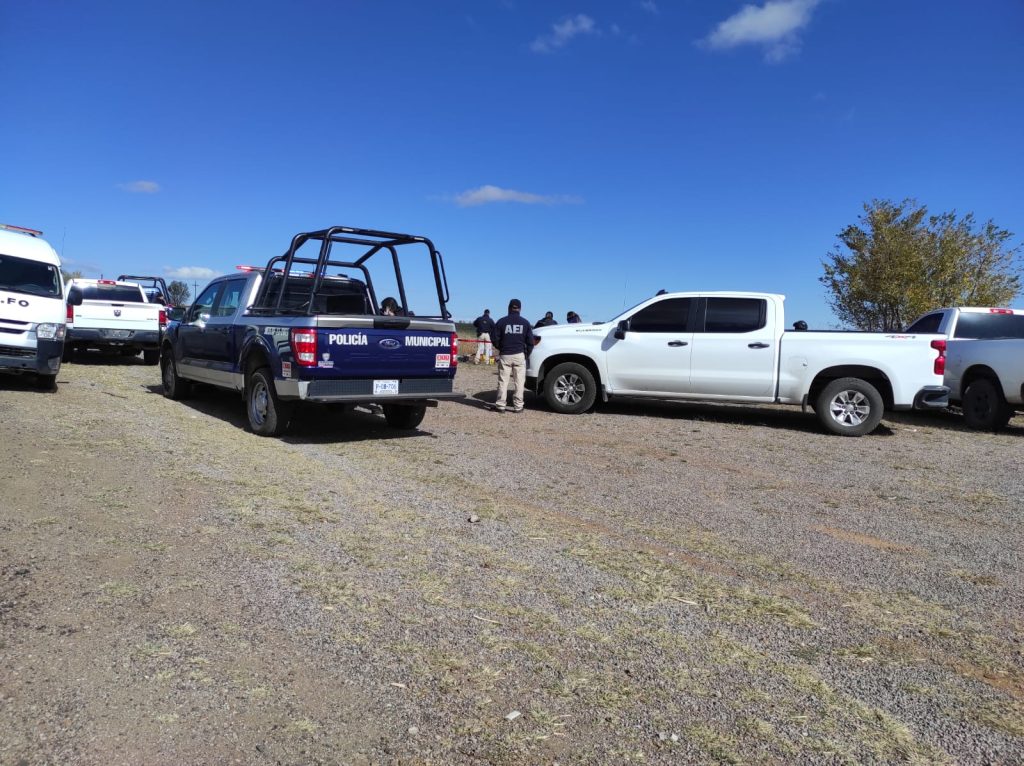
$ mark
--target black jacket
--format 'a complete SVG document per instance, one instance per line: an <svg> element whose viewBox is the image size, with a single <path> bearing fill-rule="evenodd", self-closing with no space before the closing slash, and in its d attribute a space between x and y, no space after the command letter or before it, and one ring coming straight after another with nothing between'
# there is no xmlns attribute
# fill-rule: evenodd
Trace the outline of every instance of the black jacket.
<svg viewBox="0 0 1024 766"><path fill-rule="evenodd" d="M546 326L556 325L559 323L553 318L549 319L545 317L537 321L535 327L542 328Z"/></svg>
<svg viewBox="0 0 1024 766"><path fill-rule="evenodd" d="M478 337L487 332L491 337L492 341L495 330L495 322L489 315L482 315L474 320L473 324L476 330Z"/></svg>
<svg viewBox="0 0 1024 766"><path fill-rule="evenodd" d="M513 312L496 322L495 333L492 337L492 341L499 354L508 355L523 353L529 354L532 350L534 345L534 337L531 324L518 313Z"/></svg>

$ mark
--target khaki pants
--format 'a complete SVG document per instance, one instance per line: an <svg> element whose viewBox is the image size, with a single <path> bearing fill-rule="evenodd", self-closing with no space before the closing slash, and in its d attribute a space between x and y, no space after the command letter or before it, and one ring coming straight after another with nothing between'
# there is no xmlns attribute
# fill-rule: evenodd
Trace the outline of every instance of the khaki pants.
<svg viewBox="0 0 1024 766"><path fill-rule="evenodd" d="M492 346L490 342L490 337L489 333L482 333L478 336L474 363L479 363L481 355L485 354L487 363L490 363L492 352Z"/></svg>
<svg viewBox="0 0 1024 766"><path fill-rule="evenodd" d="M507 394L510 378L513 386L513 409L522 410L524 406L526 360L524 353L508 355L503 354L498 357L498 382L496 404L497 409L504 410L507 404Z"/></svg>

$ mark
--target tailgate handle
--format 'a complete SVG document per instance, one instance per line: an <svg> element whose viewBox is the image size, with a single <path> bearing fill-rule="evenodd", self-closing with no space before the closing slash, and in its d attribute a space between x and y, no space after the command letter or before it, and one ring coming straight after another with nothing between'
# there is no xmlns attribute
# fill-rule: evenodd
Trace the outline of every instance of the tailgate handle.
<svg viewBox="0 0 1024 766"><path fill-rule="evenodd" d="M755 349L760 349L769 348L770 344L762 342L756 342L748 344L748 348Z"/></svg>
<svg viewBox="0 0 1024 766"><path fill-rule="evenodd" d="M683 341L675 340L667 343L668 346L673 347L678 347L687 346L689 342Z"/></svg>

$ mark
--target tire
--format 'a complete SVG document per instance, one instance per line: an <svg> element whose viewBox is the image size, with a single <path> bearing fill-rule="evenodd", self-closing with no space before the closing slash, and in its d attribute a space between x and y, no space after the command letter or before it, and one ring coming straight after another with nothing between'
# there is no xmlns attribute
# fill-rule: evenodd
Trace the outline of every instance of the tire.
<svg viewBox="0 0 1024 766"><path fill-rule="evenodd" d="M966 424L972 429L994 431L999 430L1006 426L1013 415L1013 411L1008 405L998 384L989 378L977 378L969 384L963 394L962 408Z"/></svg>
<svg viewBox="0 0 1024 766"><path fill-rule="evenodd" d="M169 346L163 349L161 360L161 376L163 387L163 395L167 398L173 400L179 400L187 398L192 392L192 383L178 376L172 350Z"/></svg>
<svg viewBox="0 0 1024 766"><path fill-rule="evenodd" d="M589 410L594 404L597 394L597 384L591 371L581 364L573 362L565 362L554 367L544 378L544 397L550 408L561 414L578 414Z"/></svg>
<svg viewBox="0 0 1024 766"><path fill-rule="evenodd" d="M873 431L881 421L884 411L884 404L881 394L873 385L862 379L848 377L834 380L825 387L817 397L815 411L819 420L827 430L834 434L853 437L867 434Z"/></svg>
<svg viewBox="0 0 1024 766"><path fill-rule="evenodd" d="M383 405L383 411L387 423L390 427L403 430L411 430L417 428L422 422L425 416L427 408L426 405L414 406L388 405Z"/></svg>
<svg viewBox="0 0 1024 766"><path fill-rule="evenodd" d="M159 349L144 349L142 353L143 355L144 364L149 365L157 365L160 361L161 357L161 353Z"/></svg>
<svg viewBox="0 0 1024 766"><path fill-rule="evenodd" d="M37 374L35 381L35 388L41 391L55 391L57 386L56 383L57 375L43 374Z"/></svg>
<svg viewBox="0 0 1024 766"><path fill-rule="evenodd" d="M245 393L246 408L249 424L253 433L263 436L278 436L284 433L289 424L294 407L292 403L281 401L276 393L273 377L269 367L261 367L252 372L246 380Z"/></svg>

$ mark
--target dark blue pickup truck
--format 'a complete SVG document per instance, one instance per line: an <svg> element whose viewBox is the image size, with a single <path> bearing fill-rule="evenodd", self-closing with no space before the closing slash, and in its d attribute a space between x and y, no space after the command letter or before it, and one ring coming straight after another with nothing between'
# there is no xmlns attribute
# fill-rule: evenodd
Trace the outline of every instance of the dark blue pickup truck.
<svg viewBox="0 0 1024 766"><path fill-rule="evenodd" d="M190 394L193 381L242 392L251 428L256 434L274 436L285 432L296 404L304 401L356 405L378 405L391 427L415 429L437 400L463 397L452 388L457 366L457 342L454 325L446 308L449 297L442 257L429 240L423 237L339 226L295 236L286 254L271 259L265 268L239 267L239 272L214 279L168 327L161 346L161 367L164 396L178 400ZM432 284L407 293L402 268L427 274ZM397 295L379 299L373 277L375 272ZM407 259L418 249L422 257L409 269ZM423 312L413 315L410 300Z"/></svg>

